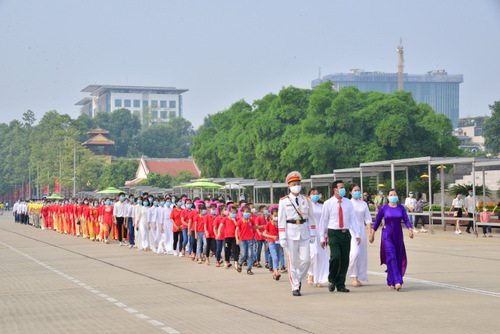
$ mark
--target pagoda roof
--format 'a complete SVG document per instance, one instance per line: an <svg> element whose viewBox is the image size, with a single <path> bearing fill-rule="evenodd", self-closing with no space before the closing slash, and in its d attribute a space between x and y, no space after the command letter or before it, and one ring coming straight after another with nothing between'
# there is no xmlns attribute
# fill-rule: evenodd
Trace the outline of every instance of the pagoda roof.
<svg viewBox="0 0 500 334"><path fill-rule="evenodd" d="M105 134L109 134L109 131L103 129L99 127L98 127L86 133L89 135Z"/></svg>
<svg viewBox="0 0 500 334"><path fill-rule="evenodd" d="M92 137L88 140L81 144L82 146L93 145L115 145L115 142L107 138L103 135L101 134L99 134Z"/></svg>

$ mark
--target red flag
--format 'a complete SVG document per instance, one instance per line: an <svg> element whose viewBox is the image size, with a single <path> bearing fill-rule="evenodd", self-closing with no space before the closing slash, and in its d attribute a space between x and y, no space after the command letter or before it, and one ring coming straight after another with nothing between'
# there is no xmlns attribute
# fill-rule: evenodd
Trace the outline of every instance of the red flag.
<svg viewBox="0 0 500 334"><path fill-rule="evenodd" d="M56 193L60 193L60 183L59 179L56 178L55 180L55 184L54 191Z"/></svg>
<svg viewBox="0 0 500 334"><path fill-rule="evenodd" d="M27 198L28 196L29 198L30 194L29 183L27 184L26 185L26 194L25 192Z"/></svg>
<svg viewBox="0 0 500 334"><path fill-rule="evenodd" d="M17 200L17 190L15 190L14 193L14 200Z"/></svg>
<svg viewBox="0 0 500 334"><path fill-rule="evenodd" d="M44 196L48 196L48 187L46 184L43 188L43 194Z"/></svg>

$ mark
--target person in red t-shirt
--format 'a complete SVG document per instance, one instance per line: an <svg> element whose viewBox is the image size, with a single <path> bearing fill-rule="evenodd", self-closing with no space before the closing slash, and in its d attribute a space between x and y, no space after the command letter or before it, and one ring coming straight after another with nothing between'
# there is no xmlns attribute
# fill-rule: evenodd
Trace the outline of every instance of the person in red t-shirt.
<svg viewBox="0 0 500 334"><path fill-rule="evenodd" d="M206 246L205 231L205 225L204 223L207 212L205 204L200 203L197 208L197 209L193 211L197 213L192 215L192 220L191 224L192 228L192 232L197 240L196 255L197 260L200 265L202 262L203 252Z"/></svg>
<svg viewBox="0 0 500 334"><path fill-rule="evenodd" d="M262 249L264 248L265 252L265 257L267 268L268 266L268 253L266 247L266 238L262 234L266 225L269 220L269 212L266 206L263 205L259 207L259 211L260 215L258 216L253 215L249 218L255 217L253 221L254 225L253 227L254 231L255 240L254 255L255 261L254 266L262 269L262 265L260 264L261 258Z"/></svg>
<svg viewBox="0 0 500 334"><path fill-rule="evenodd" d="M268 238L268 243L271 257L270 266L274 272L273 279L278 280L281 276L278 271L280 267L279 262L281 261L282 266L284 267L284 255L282 247L279 243L278 226L278 209L274 207L271 211L271 220L267 222L264 230L263 235Z"/></svg>
<svg viewBox="0 0 500 334"><path fill-rule="evenodd" d="M247 275L253 275L252 268L253 250L252 252L251 242L253 239L253 232L252 228L253 224L249 219L251 215L250 208L247 206L245 206L242 211L243 218L238 221L235 232L236 244L240 246L240 254L238 262L237 271L241 272L243 263L246 259L247 263Z"/></svg>
<svg viewBox="0 0 500 334"><path fill-rule="evenodd" d="M209 205L209 210L204 218L204 225L206 245L205 252L206 258L205 263L207 266L210 265L209 257L214 254L215 254L216 250L216 245L214 229L214 221L216 217L216 205L217 204L213 203Z"/></svg>
<svg viewBox="0 0 500 334"><path fill-rule="evenodd" d="M225 217L222 221L219 227L219 235L222 229L224 230L225 242L225 269L227 269L231 266L230 259L232 255L234 262L237 267L237 261L239 256L239 252L240 248L236 243L235 235L235 231L237 223L236 217L237 215L237 209L232 203L228 208L229 217Z"/></svg>
<svg viewBox="0 0 500 334"><path fill-rule="evenodd" d="M181 218L182 209L179 205L175 205L177 198L172 196L172 203L176 206L171 210L170 218L173 224L173 245L174 255L184 256L184 250L182 249L183 239L183 233L182 235L183 226ZM177 251L177 245L179 242L179 251Z"/></svg>
<svg viewBox="0 0 500 334"><path fill-rule="evenodd" d="M196 255L191 253L193 253L194 234L192 232L192 225L191 227L193 211L197 214L196 210L192 210L193 205L191 199L187 198L184 201L186 209L181 213L181 217L183 224L183 250L185 250L185 246L189 243L188 253L188 257L194 261ZM194 223L193 226L194 229Z"/></svg>
<svg viewBox="0 0 500 334"><path fill-rule="evenodd" d="M219 215L217 215L213 222L213 230L215 235L216 245L216 250L215 254L216 258L216 267L220 267L222 249L224 245L225 234L223 228L218 228L220 227L222 222L226 215L225 214L225 205L221 205L218 207L218 211Z"/></svg>

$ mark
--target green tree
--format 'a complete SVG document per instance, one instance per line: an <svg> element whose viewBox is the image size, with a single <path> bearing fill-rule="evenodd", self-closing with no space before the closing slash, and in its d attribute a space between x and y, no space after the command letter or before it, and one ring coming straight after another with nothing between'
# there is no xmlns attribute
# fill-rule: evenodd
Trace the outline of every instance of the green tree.
<svg viewBox="0 0 500 334"><path fill-rule="evenodd" d="M489 106L492 114L491 117L485 123L484 130L485 128L484 136L486 140L485 145L492 149L494 155L500 153L500 101L495 101L493 104Z"/></svg>
<svg viewBox="0 0 500 334"><path fill-rule="evenodd" d="M120 159L118 162L109 164L104 167L102 174L99 180L98 188L103 189L109 187L123 187L126 181L130 181L134 179L139 165L139 161L135 159L126 160Z"/></svg>

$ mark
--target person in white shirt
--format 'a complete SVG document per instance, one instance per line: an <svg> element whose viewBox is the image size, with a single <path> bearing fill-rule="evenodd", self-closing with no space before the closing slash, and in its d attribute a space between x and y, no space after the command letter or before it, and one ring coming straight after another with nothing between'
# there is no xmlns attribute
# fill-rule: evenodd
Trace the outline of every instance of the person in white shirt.
<svg viewBox="0 0 500 334"><path fill-rule="evenodd" d="M310 255L310 244L314 243L316 238L316 224L311 209L311 202L309 198L300 194L301 188L301 174L295 171L287 174L286 181L290 190L290 195L280 198L278 212L278 230L280 245L287 250L289 267L289 274L293 296L301 296L301 282L307 275L311 260Z"/></svg>
<svg viewBox="0 0 500 334"><path fill-rule="evenodd" d="M149 211L148 216L148 220L150 228L149 233L149 248L154 252L158 251L157 250L158 245L157 234L157 230L159 229L158 220L159 206L158 208L159 203L157 199L152 199L152 201L149 201L149 197L148 200L152 205Z"/></svg>
<svg viewBox="0 0 500 334"><path fill-rule="evenodd" d="M13 206L12 210L14 218L16 223L19 222L19 217L17 211L17 209L19 205L19 201L17 201Z"/></svg>
<svg viewBox="0 0 500 334"><path fill-rule="evenodd" d="M311 264L308 272L309 276L308 281L309 285L318 287L322 287L323 285L328 283L329 267L329 258L328 249L321 247L319 238L315 238L315 242L310 245ZM316 222L319 222L322 214L323 204L318 202L321 197L317 189L312 188L309 191L308 195L311 200L311 204L312 214Z"/></svg>
<svg viewBox="0 0 500 334"><path fill-rule="evenodd" d="M157 254L173 254L172 235L172 224L170 220L171 206L171 200L170 198L166 200L164 198L160 203L159 210L160 208L160 220L159 218L160 232L158 241L158 245Z"/></svg>
<svg viewBox="0 0 500 334"><path fill-rule="evenodd" d="M141 200L138 199L138 206L142 206L139 211L138 219L140 239L140 245L138 245L138 250L142 250L147 251L149 244L148 240L149 232L151 229L151 225L149 222L149 212L150 210L149 206L149 202L146 197Z"/></svg>
<svg viewBox="0 0 500 334"><path fill-rule="evenodd" d="M462 198L462 194L460 193L456 193L452 203L452 205L449 212L450 215L453 209L455 211L454 216L458 218L462 218L462 211L463 209L467 215L467 210L464 205L464 202ZM460 229L460 221L456 219L456 229L455 234L460 234L462 233Z"/></svg>
<svg viewBox="0 0 500 334"><path fill-rule="evenodd" d="M125 201L126 197L125 198L125 193L121 192L123 193L119 193L119 201L115 203L114 202L113 216L114 224L115 222L117 228L118 238L120 246L124 245L122 230L124 226L124 221L126 213L126 205L124 201Z"/></svg>
<svg viewBox="0 0 500 334"><path fill-rule="evenodd" d="M128 234L129 248L131 248L135 246L135 230L133 222L134 210L135 202L134 195L129 195L128 202L126 206L126 222L125 222L128 228Z"/></svg>
<svg viewBox="0 0 500 334"><path fill-rule="evenodd" d="M417 201L412 191L411 190L408 194L408 197L406 197L404 206L407 212L415 213L416 203ZM409 218L412 224L414 231L415 229L415 216L413 215L409 215Z"/></svg>
<svg viewBox="0 0 500 334"><path fill-rule="evenodd" d="M468 195L465 199L464 201L464 205L467 211L469 218L473 218L473 213L479 214L479 203L478 199L474 195L472 188L468 188ZM474 229L473 224L473 220L471 219L468 224L467 227L466 231L467 233L471 233L470 229Z"/></svg>
<svg viewBox="0 0 500 334"><path fill-rule="evenodd" d="M356 240L356 244L359 245L361 240L360 237L359 227L352 202L344 197L346 193L344 183L340 180L332 182L332 188L334 191L334 196L325 202L323 208L320 224L320 234L321 246L325 247L326 234L325 231L327 230L330 249L329 286L329 291L333 292L336 288L338 292L349 292L345 285L346 274L348 270L351 240L351 230Z"/></svg>
<svg viewBox="0 0 500 334"><path fill-rule="evenodd" d="M368 282L367 271L367 261L368 256L366 228L370 231L372 224L372 218L367 204L361 196L360 186L356 184L351 184L350 187L351 201L354 208L356 220L359 226L359 235L361 240L358 246L356 239L352 238L351 240L350 261L347 276L353 279L352 285L356 287L362 286L361 280L362 281Z"/></svg>

